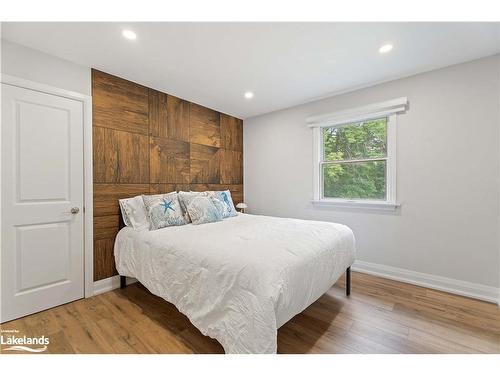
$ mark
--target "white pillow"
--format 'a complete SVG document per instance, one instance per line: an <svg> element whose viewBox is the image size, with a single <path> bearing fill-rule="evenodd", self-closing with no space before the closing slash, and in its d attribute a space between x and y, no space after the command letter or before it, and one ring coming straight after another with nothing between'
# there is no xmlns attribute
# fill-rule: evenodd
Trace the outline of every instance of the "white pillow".
<svg viewBox="0 0 500 375"><path fill-rule="evenodd" d="M120 199L119 202L123 219L126 226L130 226L137 230L149 230L150 226L148 218L146 209L141 195L132 198Z"/></svg>

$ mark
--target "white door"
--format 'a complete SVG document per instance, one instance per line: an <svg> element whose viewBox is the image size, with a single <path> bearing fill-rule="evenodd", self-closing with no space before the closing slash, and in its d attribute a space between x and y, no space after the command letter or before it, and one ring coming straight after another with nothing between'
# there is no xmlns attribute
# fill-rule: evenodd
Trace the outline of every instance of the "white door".
<svg viewBox="0 0 500 375"><path fill-rule="evenodd" d="M7 321L81 298L84 294L84 236L83 203L83 102L2 83L1 166L1 194L1 322Z"/></svg>

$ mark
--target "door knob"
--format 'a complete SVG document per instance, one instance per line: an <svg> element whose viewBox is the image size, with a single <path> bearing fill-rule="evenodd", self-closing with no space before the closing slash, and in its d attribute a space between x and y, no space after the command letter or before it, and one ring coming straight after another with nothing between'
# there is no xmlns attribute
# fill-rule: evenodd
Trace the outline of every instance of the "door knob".
<svg viewBox="0 0 500 375"><path fill-rule="evenodd" d="M70 211L72 214L76 214L79 213L79 208L77 207L72 207Z"/></svg>

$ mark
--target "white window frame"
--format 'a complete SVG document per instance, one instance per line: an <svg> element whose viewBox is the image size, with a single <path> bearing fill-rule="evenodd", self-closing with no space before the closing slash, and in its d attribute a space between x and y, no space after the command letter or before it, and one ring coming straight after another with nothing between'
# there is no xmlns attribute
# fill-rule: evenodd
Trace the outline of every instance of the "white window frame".
<svg viewBox="0 0 500 375"><path fill-rule="evenodd" d="M326 115L311 117L307 119L308 126L312 128L313 136L313 204L317 205L337 207L393 210L398 207L396 190L397 178L397 163L396 159L397 155L397 114L406 111L408 102L406 97L404 97L384 102L356 108L349 110ZM333 198L325 198L323 195L323 175L322 170L323 164L330 164L324 160L323 128L337 128L355 123L370 120L379 119L382 118L387 118L387 156L379 159L386 160L386 200L355 199Z"/></svg>

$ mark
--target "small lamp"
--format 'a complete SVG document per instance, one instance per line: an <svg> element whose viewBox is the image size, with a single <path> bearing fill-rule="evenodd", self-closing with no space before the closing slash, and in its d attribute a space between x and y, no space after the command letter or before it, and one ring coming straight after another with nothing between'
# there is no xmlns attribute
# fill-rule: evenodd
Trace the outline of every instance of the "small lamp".
<svg viewBox="0 0 500 375"><path fill-rule="evenodd" d="M248 207L247 204L246 204L242 202L243 203L238 203L236 207L236 208L240 209L240 212L244 213L245 209Z"/></svg>

